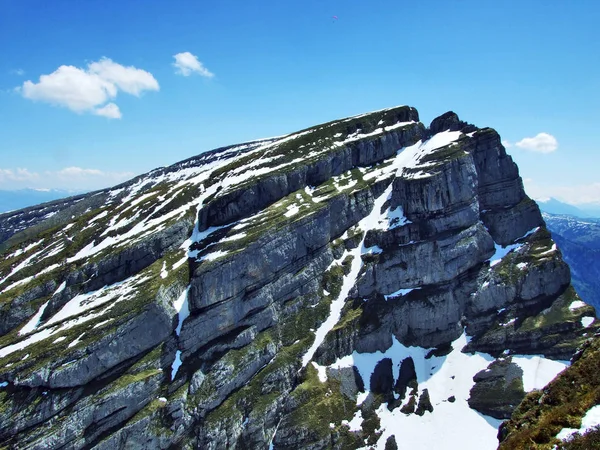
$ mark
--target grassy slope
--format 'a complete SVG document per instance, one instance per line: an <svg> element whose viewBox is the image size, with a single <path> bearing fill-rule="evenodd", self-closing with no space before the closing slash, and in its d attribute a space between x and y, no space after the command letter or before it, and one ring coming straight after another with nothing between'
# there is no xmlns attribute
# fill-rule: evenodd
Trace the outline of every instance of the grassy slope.
<svg viewBox="0 0 600 450"><path fill-rule="evenodd" d="M556 444L558 449L583 449L600 448L600 431L596 430L590 432L584 437L578 436L570 442L562 443L554 437L564 428L580 428L581 419L590 408L600 403L600 338L596 337L586 343L582 355L573 365L562 373L541 391L535 391L529 394L513 414L511 420L505 423L500 433L506 436L499 446L499 450L528 449L552 449Z"/></svg>

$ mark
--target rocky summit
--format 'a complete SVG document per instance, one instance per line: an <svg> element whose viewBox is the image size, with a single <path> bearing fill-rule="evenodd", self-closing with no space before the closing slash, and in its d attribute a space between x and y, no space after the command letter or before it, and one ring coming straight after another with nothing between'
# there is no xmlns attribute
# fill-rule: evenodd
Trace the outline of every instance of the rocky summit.
<svg viewBox="0 0 600 450"><path fill-rule="evenodd" d="M499 425L519 407L519 416L499 434L504 446L520 441L511 434L533 398L526 393L543 388L568 365L571 357L599 328L594 309L583 302L570 284L570 271L546 227L536 203L526 196L518 170L494 130L467 124L450 111L424 126L414 108L401 106L318 125L290 135L221 148L148 173L113 188L0 215L0 447L36 449L325 449L496 449Z"/></svg>

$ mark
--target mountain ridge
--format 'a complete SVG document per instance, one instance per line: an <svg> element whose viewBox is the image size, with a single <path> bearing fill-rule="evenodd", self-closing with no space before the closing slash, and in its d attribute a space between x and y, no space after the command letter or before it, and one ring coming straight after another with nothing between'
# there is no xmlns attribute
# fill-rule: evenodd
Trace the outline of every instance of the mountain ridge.
<svg viewBox="0 0 600 450"><path fill-rule="evenodd" d="M143 175L119 186L60 203L2 216L0 222L11 233L1 245L5 260L0 266L0 416L7 425L0 433L0 443L40 448L67 446L74 448L167 448L171 446L217 448L355 448L369 444L381 449L404 438L395 424L427 446L426 420L432 420L446 431L444 446L457 445L464 426L479 430L471 448L491 447L500 418L506 418L526 392L549 382L532 374L531 360L555 376L596 325L593 308L582 303L570 284L570 272L546 229L538 206L526 196L518 171L493 129L470 126L450 111L424 127L415 108L397 107L318 125L283 137L225 147ZM516 376L509 387L483 374L505 370ZM463 423L442 424L457 411ZM472 408L497 416L486 418ZM486 396L489 391L511 394Z"/></svg>

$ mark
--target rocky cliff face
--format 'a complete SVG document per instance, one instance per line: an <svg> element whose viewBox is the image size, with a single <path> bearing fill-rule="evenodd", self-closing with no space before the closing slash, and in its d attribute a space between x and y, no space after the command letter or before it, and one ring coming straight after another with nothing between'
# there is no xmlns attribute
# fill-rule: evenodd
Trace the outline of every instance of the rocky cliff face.
<svg viewBox="0 0 600 450"><path fill-rule="evenodd" d="M0 442L8 448L370 448L495 448L497 428L528 392L549 382L596 327L593 308L582 303L570 284L570 272L549 234L536 204L526 196L517 169L493 129L471 126L449 112L424 127L415 108L398 107L320 125L286 136L219 149L149 173L117 187L70 200L0 217L11 228L3 234L0 284Z"/></svg>

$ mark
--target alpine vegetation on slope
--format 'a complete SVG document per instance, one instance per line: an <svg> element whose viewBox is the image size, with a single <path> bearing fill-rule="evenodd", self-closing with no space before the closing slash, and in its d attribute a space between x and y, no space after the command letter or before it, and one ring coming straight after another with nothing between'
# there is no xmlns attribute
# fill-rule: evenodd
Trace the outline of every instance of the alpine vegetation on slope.
<svg viewBox="0 0 600 450"><path fill-rule="evenodd" d="M500 449L580 449L589 449L600 448L600 380L597 375L600 368L600 341L597 334L595 339L590 339L575 356L573 364L542 390L537 390L529 394L522 403L514 412L511 420L502 425L500 433L501 442Z"/></svg>
<svg viewBox="0 0 600 450"><path fill-rule="evenodd" d="M582 302L571 286L569 269L549 234L536 204L525 195L517 168L505 151L495 130L462 123L454 113L446 113L425 128L413 107L397 107L319 125L290 135L223 148L147 174L117 187L77 198L0 217L10 228L1 247L0 282L0 441L3 445L32 448L360 448L419 448L435 441L438 448L496 448L496 428L531 390L541 388L566 366L573 353L597 327L593 309Z"/></svg>

